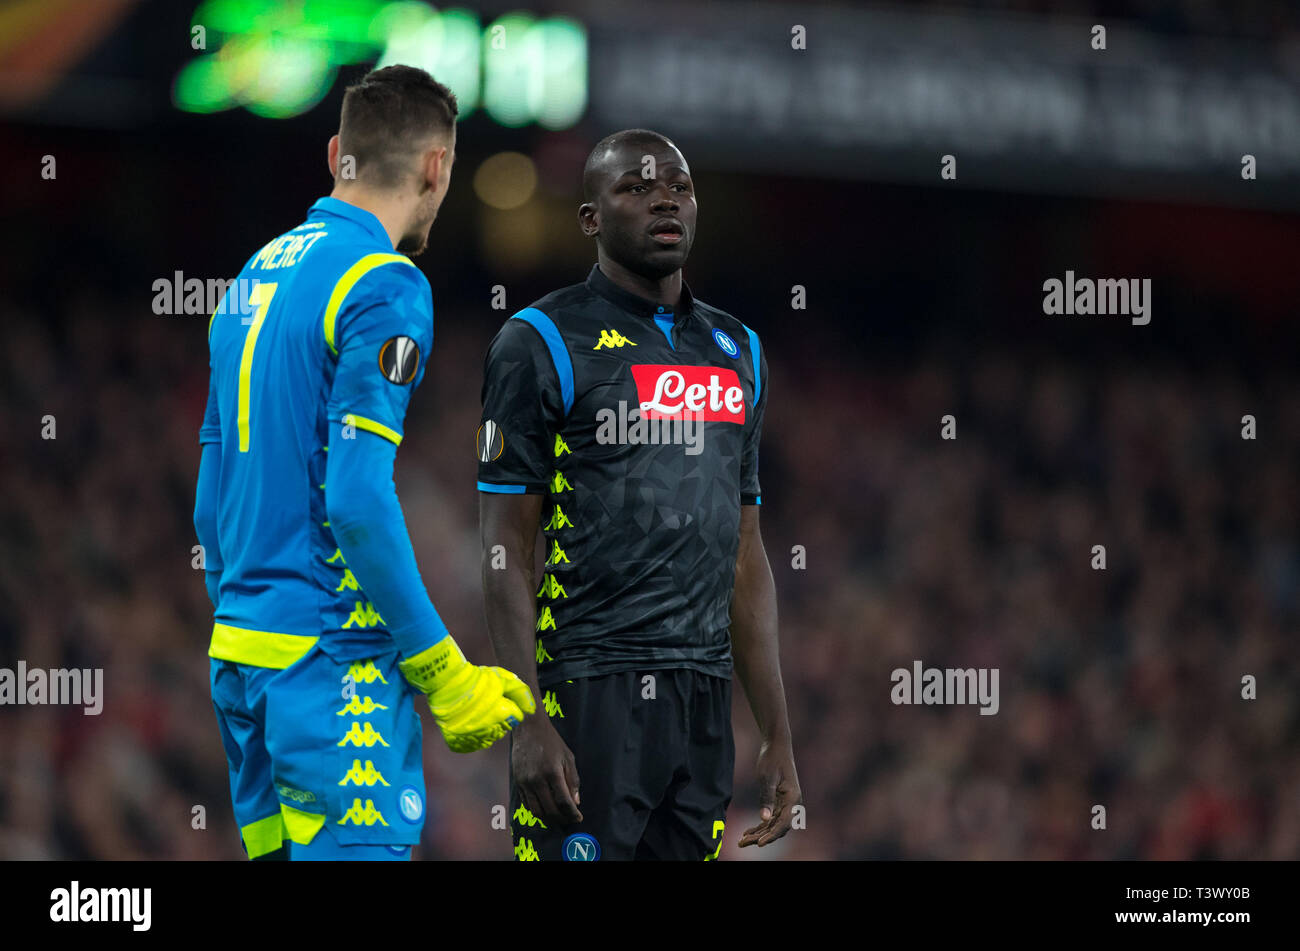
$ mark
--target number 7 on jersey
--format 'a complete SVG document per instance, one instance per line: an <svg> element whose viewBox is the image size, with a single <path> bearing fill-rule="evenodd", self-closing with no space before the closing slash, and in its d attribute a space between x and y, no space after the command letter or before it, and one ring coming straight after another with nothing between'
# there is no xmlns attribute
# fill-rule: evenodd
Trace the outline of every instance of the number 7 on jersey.
<svg viewBox="0 0 1300 951"><path fill-rule="evenodd" d="M251 326L247 334L242 353L239 380L237 425L239 436L239 452L248 452L250 440L249 416L251 397L251 374L254 348L261 328L278 285L274 283L259 283L251 289L248 300L249 304L257 307Z"/></svg>

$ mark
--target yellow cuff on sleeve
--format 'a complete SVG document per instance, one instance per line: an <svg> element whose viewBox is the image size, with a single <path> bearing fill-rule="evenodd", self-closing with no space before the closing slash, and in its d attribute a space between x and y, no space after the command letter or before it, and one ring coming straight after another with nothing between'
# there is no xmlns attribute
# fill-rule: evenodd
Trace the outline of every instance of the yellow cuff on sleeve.
<svg viewBox="0 0 1300 951"><path fill-rule="evenodd" d="M394 430L375 421L349 413L342 417L341 422L345 425L351 425L358 429L374 433L387 439L396 445L400 445L403 437Z"/></svg>

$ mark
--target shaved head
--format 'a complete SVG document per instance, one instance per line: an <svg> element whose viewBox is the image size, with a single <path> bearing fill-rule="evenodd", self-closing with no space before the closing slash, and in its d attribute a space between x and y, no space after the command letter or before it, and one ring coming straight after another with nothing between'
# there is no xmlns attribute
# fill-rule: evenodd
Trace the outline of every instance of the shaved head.
<svg viewBox="0 0 1300 951"><path fill-rule="evenodd" d="M697 203L689 167L679 148L665 136L649 129L636 128L619 131L600 140L592 150L584 168L583 183L585 200L579 208L579 222L584 234L596 240L601 270L640 289L643 296L652 297L662 292L658 282L667 281L677 288L694 237L697 214Z"/></svg>
<svg viewBox="0 0 1300 951"><path fill-rule="evenodd" d="M619 157L627 147L645 147L659 148L665 146L676 149L675 144L665 136L652 130L638 128L619 131L608 136L599 141L588 156L583 172L584 201L594 201L605 182L620 172L617 166Z"/></svg>
<svg viewBox="0 0 1300 951"><path fill-rule="evenodd" d="M435 140L441 145L454 142L458 104L454 94L425 71L410 66L394 65L370 72L358 82L348 87L344 94L339 132L341 153L355 157L355 178L375 188L393 189L403 187L418 175L416 164L421 153Z"/></svg>
<svg viewBox="0 0 1300 951"><path fill-rule="evenodd" d="M378 217L393 240L395 250L416 256L426 248L429 232L448 189L455 155L457 104L454 94L422 69L404 65L395 65L374 70L345 90L338 133L329 140L326 157L335 183L331 196L369 210Z"/></svg>

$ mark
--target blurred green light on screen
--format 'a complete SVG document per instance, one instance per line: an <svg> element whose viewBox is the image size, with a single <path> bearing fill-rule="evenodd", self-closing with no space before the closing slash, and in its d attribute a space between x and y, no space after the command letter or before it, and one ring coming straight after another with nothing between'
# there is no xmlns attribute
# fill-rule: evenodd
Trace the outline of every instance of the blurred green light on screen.
<svg viewBox="0 0 1300 951"><path fill-rule="evenodd" d="M480 25L476 15L464 10L449 10L439 14L423 3L413 2L390 3L375 21L375 36L387 45L374 68L398 64L414 66L424 69L451 89L457 98L460 119L465 118L477 108L480 97Z"/></svg>
<svg viewBox="0 0 1300 951"><path fill-rule="evenodd" d="M287 118L311 109L331 90L340 66L378 59L377 67L401 63L424 68L456 94L462 118L482 104L495 121L514 128L534 122L551 129L567 128L579 120L587 104L587 37L582 25L568 18L539 19L527 12L507 13L483 30L476 14L459 8L442 11L416 0L204 0L194 14L191 25L205 28L207 49L178 72L172 90L174 105L187 112L210 113L239 106L266 118Z"/></svg>
<svg viewBox="0 0 1300 951"><path fill-rule="evenodd" d="M482 37L484 64L484 107L495 120L508 127L521 127L533 119L528 101L528 86L542 82L542 65L535 55L536 45L527 41L528 34L535 21L530 14L517 12L503 15L487 27Z"/></svg>
<svg viewBox="0 0 1300 951"><path fill-rule="evenodd" d="M552 130L568 127L579 119L587 104L587 44L585 30L574 21L562 17L538 21L527 13L511 13L498 18L483 33L484 74L484 107L494 119L506 126L518 127L535 121Z"/></svg>
<svg viewBox="0 0 1300 951"><path fill-rule="evenodd" d="M267 53L261 59L254 83L245 98L247 108L255 114L269 118L288 117L302 113L321 100L333 84L336 71L327 50L320 44L276 37L267 44Z"/></svg>
<svg viewBox="0 0 1300 951"><path fill-rule="evenodd" d="M265 38L244 36L233 38L217 54L192 61L183 68L173 89L173 97L177 106L188 111L209 112L241 105L255 114L270 118L286 118L302 113L320 101L332 85L336 72L327 44L273 34Z"/></svg>
<svg viewBox="0 0 1300 951"><path fill-rule="evenodd" d="M382 0L264 0L205 0L195 12L192 23L226 35L259 34L274 32L294 33L300 37L343 43L368 44L370 24L384 4Z"/></svg>
<svg viewBox="0 0 1300 951"><path fill-rule="evenodd" d="M187 111L199 113L211 113L230 108L236 104L225 77L223 65L213 57L206 57L186 64L177 76L173 89L173 99L176 104Z"/></svg>
<svg viewBox="0 0 1300 951"><path fill-rule="evenodd" d="M578 122L587 105L587 40L585 30L575 21L557 18L539 22L530 30L529 39L543 65L543 82L530 89L530 105L537 122L544 127L553 130L566 128Z"/></svg>

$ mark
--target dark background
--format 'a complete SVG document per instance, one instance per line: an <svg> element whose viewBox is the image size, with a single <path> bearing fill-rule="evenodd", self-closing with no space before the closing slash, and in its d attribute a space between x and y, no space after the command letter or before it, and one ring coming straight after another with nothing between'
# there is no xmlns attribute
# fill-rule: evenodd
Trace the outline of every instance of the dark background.
<svg viewBox="0 0 1300 951"><path fill-rule="evenodd" d="M740 689L736 693L737 774L724 858L1300 858L1300 669L1296 651L1300 398L1296 378L1300 181L1281 153L1300 114L1264 116L1258 141L1228 141L1173 168L1145 154L1140 134L1123 161L1093 143L1071 156L1013 143L870 140L834 145L791 131L734 131L705 89L690 121L648 116L691 160L700 204L700 233L685 273L695 295L738 316L760 334L769 357L771 393L762 447L763 531L781 602L782 662L808 825L760 854L734 849L735 833L757 821L756 730ZM344 87L369 64L348 66L314 110L278 121L236 109L204 116L181 113L168 101L171 78L192 55L187 32L196 2L46 4L45 24L0 12L0 85L9 85L0 140L0 320L0 667L103 667L106 698L101 717L62 707L0 708L0 858L241 858L206 679L211 607L191 557L197 434L207 388L206 317L153 314L155 279L232 277L256 247L294 225L331 185L324 159ZM472 660L491 657L481 599L473 443L483 354L500 321L548 291L584 279L595 252L576 227L581 163L598 137L649 121L643 109L620 114L592 74L592 109L571 129L503 128L480 110L461 124L451 192L420 259L435 294L435 346L408 419L396 481L425 581L439 610ZM795 4L765 8L781 29L769 48L788 47L789 23L847 24L825 53L813 28L805 57L853 56L854 16L893 18L895 54L918 64L934 31L959 50L968 34L926 18L956 16L983 49L1016 51L1023 24L1076 36L1070 51L1037 50L1045 67L1086 57L1089 24L1104 22L1141 95L1143 38L1224 83L1256 67L1294 85L1300 18L1284 4L1033 3L864 8ZM426 767L431 806L419 858L509 858L509 833L491 828L492 806L506 803L507 745L466 758L446 751L426 718ZM588 24L593 71L606 45L644 30L647 49L681 35L702 51L748 43L743 7L664 7L659 19L631 5L552 6ZM1042 282L1076 275L1152 279L1152 319L1044 316ZM893 706L890 671L924 665L1000 669L1001 708ZM529 203L510 212L487 208L470 183L483 160L506 149L533 157L541 180ZM39 59L40 49L96 17L108 17L74 57ZM939 154L958 155L958 181L939 180ZM1242 153L1258 155L1260 180L1240 179ZM1242 676L1258 678L1258 700L1241 699ZM943 415L956 416L957 440L939 438ZM1095 544L1107 546L1107 570L1089 568ZM807 310L791 310L791 286L806 287ZM1258 439L1240 438L1244 414L1257 418ZM1093 805L1107 807L1107 829L1090 828ZM45 154L57 157L57 179L39 176ZM507 311L491 309L494 285L506 287ZM45 415L56 417L57 439L40 438ZM192 829L194 806L207 809L207 829ZM806 569L792 567L792 547L805 546ZM483 23L508 8L483 6Z"/></svg>

